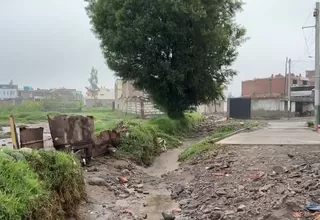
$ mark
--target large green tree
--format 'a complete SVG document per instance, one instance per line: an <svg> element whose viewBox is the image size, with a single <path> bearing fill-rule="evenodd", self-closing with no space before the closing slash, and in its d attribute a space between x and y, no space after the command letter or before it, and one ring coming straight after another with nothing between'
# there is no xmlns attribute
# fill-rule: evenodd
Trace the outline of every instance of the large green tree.
<svg viewBox="0 0 320 220"><path fill-rule="evenodd" d="M93 26L93 31L101 42L101 47L109 67L115 71L116 75L125 80L132 81L136 87L147 92L155 103L168 113L169 117L175 118L182 117L185 110L203 103L208 103L223 97L222 88L237 72L229 68L237 57L237 49L244 41L245 29L235 23L235 14L242 9L242 0L86 0L89 4L87 10Z"/></svg>

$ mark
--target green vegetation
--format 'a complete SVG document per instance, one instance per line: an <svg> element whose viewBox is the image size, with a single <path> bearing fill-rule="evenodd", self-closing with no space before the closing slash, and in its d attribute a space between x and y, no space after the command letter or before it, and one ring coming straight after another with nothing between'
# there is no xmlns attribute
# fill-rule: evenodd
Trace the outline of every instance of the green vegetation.
<svg viewBox="0 0 320 220"><path fill-rule="evenodd" d="M237 49L245 40L245 29L238 25L235 20L236 13L242 10L242 0L211 1L189 0L174 1L170 0L142 0L138 1L126 0L86 0L88 4L87 11L92 23L95 35L99 38L102 51L109 67L122 79L134 82L136 88L147 92L154 102L158 106L172 118L178 118L183 117L183 113L191 107L204 103L208 103L223 97L223 87L236 73L231 67L237 56Z"/></svg>
<svg viewBox="0 0 320 220"><path fill-rule="evenodd" d="M164 116L148 121L144 121L142 122L129 120L125 121L125 125L128 129L128 136L124 135L121 139L121 142L119 150L119 156L127 157L133 160L139 164L142 164L148 166L152 164L154 158L160 154L163 150L164 144L167 149L174 148L180 146L182 138L196 125L203 120L202 116L198 114L194 113L186 113L184 118L178 120L174 120ZM165 141L165 144L158 142Z"/></svg>
<svg viewBox="0 0 320 220"><path fill-rule="evenodd" d="M307 124L308 127L310 128L314 128L314 121L308 121Z"/></svg>
<svg viewBox="0 0 320 220"><path fill-rule="evenodd" d="M9 220L29 219L40 220L49 220L64 219L68 216L75 216L80 203L85 197L85 186L81 166L73 156L65 153L49 151L41 151L27 152L11 150L0 151L0 219Z"/></svg>
<svg viewBox="0 0 320 220"><path fill-rule="evenodd" d="M10 124L8 118L11 114L14 115L15 123L30 124L48 121L47 120L47 115L53 116L61 114L66 114L71 115L75 114L80 115L92 115L95 119L95 127L97 133L102 131L102 130L114 128L116 124L120 121L124 119L134 119L138 116L129 114L126 115L123 113L104 108L90 109L82 109L81 112L59 112L55 111L53 112L43 111L42 105L43 107L45 104L41 102L37 102L35 103L27 103L22 105L10 106L0 106L0 125L7 126Z"/></svg>
<svg viewBox="0 0 320 220"><path fill-rule="evenodd" d="M47 120L47 115L57 115L63 113L68 113L68 114L77 112L81 112L81 107L80 103L72 103L74 102L65 103L57 101L51 101L33 102L25 103L21 105L7 106L0 106L0 125L8 125L9 123L8 118L10 115L14 115L15 120L17 123L21 123L28 124L35 123Z"/></svg>
<svg viewBox="0 0 320 220"><path fill-rule="evenodd" d="M184 162L196 157L197 156L204 153L209 151L215 149L216 145L214 143L241 129L251 128L252 127L256 127L262 125L261 123L254 121L255 122L248 121L244 123L239 123L239 122L224 124L218 125L214 132L209 136L207 137L202 141L192 146L187 149L182 153L179 156L179 161Z"/></svg>

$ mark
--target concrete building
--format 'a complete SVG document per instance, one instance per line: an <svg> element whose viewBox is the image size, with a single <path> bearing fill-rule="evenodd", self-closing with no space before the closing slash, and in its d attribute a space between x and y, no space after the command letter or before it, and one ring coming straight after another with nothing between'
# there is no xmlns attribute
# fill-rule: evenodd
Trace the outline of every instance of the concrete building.
<svg viewBox="0 0 320 220"><path fill-rule="evenodd" d="M295 116L314 115L314 74L310 71L306 71L306 76L291 74L290 113L288 113L288 74L286 77L280 74L272 76L268 78L250 80L242 82L242 97L251 97L251 106L252 110L251 113L253 117L283 117L288 115Z"/></svg>
<svg viewBox="0 0 320 220"><path fill-rule="evenodd" d="M114 108L115 96L115 92L113 89L109 89L104 87L101 87L96 98L92 96L93 95L88 92L87 91L87 96L85 99L86 105L89 107L103 107Z"/></svg>
<svg viewBox="0 0 320 220"><path fill-rule="evenodd" d="M265 78L259 78L251 80L243 81L242 84L242 96L245 97L283 97L287 94L288 90L288 85L287 81L288 79L288 75L286 76L280 74L274 75L272 73L271 77ZM291 86L297 86L310 85L312 80L306 76L307 77L302 77L301 74L297 75L293 74L291 74Z"/></svg>
<svg viewBox="0 0 320 220"><path fill-rule="evenodd" d="M7 84L0 84L0 100L13 99L17 98L18 96L18 87L17 85Z"/></svg>
<svg viewBox="0 0 320 220"><path fill-rule="evenodd" d="M307 70L306 72L306 76L310 81L310 85L314 86L315 84L315 70Z"/></svg>

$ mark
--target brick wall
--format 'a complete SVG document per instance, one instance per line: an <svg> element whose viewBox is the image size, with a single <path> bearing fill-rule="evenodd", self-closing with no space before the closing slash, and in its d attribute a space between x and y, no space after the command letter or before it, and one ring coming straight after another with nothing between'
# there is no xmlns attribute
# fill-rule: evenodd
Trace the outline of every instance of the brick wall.
<svg viewBox="0 0 320 220"><path fill-rule="evenodd" d="M315 84L315 71L313 70L307 70L306 72L306 76L310 81L310 85L314 86Z"/></svg>
<svg viewBox="0 0 320 220"><path fill-rule="evenodd" d="M242 83L242 96L247 97L279 97L285 95L287 92L287 85L286 78L280 74L274 76L273 75L269 78L256 79L252 80L244 81ZM292 74L291 77L291 85L295 84L299 85L303 85L303 79L300 74L299 76ZM293 82L296 81L295 83Z"/></svg>

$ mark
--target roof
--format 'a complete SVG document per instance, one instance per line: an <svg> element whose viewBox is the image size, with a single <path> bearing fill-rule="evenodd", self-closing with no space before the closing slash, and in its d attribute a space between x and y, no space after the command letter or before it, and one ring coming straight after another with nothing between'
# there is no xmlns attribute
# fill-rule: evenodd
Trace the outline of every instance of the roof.
<svg viewBox="0 0 320 220"><path fill-rule="evenodd" d="M3 84L0 84L0 89L18 89L18 85Z"/></svg>

